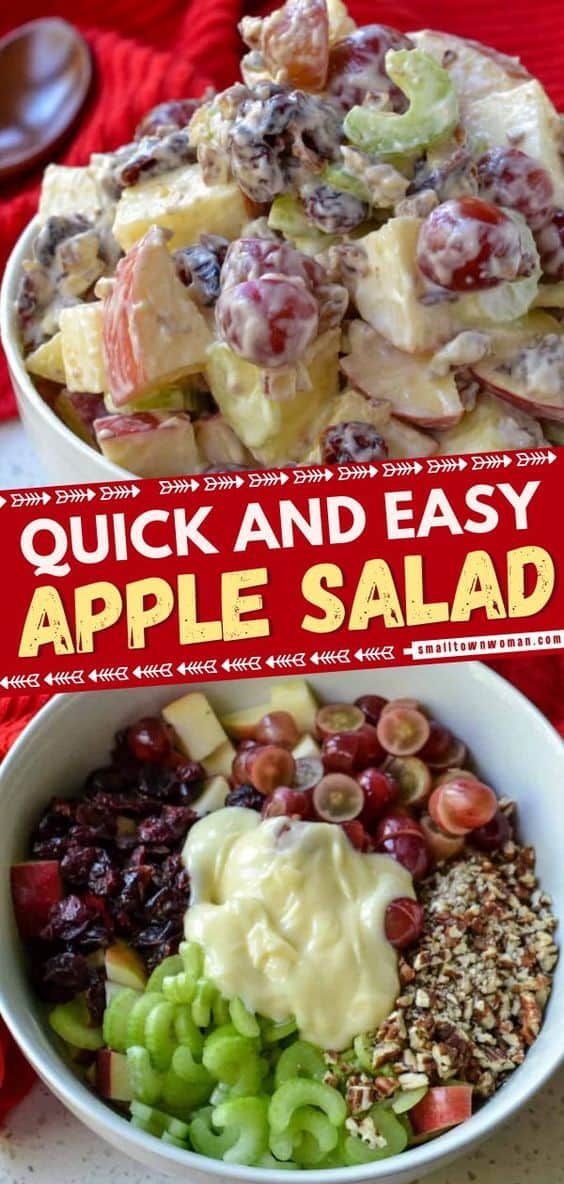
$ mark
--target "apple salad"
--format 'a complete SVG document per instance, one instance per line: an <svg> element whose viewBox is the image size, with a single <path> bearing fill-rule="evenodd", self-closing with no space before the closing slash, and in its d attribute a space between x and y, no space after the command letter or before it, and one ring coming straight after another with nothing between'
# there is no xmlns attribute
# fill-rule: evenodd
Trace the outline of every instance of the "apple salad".
<svg viewBox="0 0 564 1184"><path fill-rule="evenodd" d="M534 850L518 841L513 805L478 778L464 743L413 699L387 700L367 693L352 703L318 703L306 682L286 679L271 687L269 701L218 717L205 694L194 690L117 733L109 764L90 773L79 795L52 799L32 834L30 859L11 868L14 913L29 956L30 971L61 1051L84 1082L135 1126L172 1146L233 1164L293 1169L357 1166L391 1157L470 1118L522 1062L539 1032L558 954L550 899L536 881Z"/></svg>
<svg viewBox="0 0 564 1184"><path fill-rule="evenodd" d="M16 301L26 367L45 398L70 429L116 464L140 476L162 476L220 468L318 464L559 444L564 434L564 177L561 120L539 82L516 60L475 42L432 30L401 33L381 24L356 27L341 0L289 0L266 18L244 17L240 29L248 50L241 62L242 80L220 93L160 104L143 120L132 142L112 153L95 154L84 168L50 165L45 172L32 255L24 264Z"/></svg>

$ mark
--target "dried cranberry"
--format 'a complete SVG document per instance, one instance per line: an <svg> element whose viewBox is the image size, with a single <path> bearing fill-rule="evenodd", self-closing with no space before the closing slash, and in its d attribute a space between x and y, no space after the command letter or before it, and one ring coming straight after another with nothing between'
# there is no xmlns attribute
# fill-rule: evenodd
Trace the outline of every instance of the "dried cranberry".
<svg viewBox="0 0 564 1184"><path fill-rule="evenodd" d="M65 882L75 887L83 887L87 885L90 871L97 858L103 854L103 850L92 846L81 847L72 843L67 850L61 861L61 872Z"/></svg>
<svg viewBox="0 0 564 1184"><path fill-rule="evenodd" d="M34 255L42 267L49 268L54 258L56 250L60 243L67 239L83 233L91 228L91 224L83 215L77 214L72 216L60 215L51 215L43 225L34 243Z"/></svg>
<svg viewBox="0 0 564 1184"><path fill-rule="evenodd" d="M48 922L41 934L42 940L74 944L90 949L108 944L109 936L107 925L98 910L92 907L75 895L70 895L55 905L51 911Z"/></svg>
<svg viewBox="0 0 564 1184"><path fill-rule="evenodd" d="M66 1002L88 987L91 977L91 971L87 961L83 955L67 951L50 957L41 969L40 980L42 997L48 999L52 1002Z"/></svg>
<svg viewBox="0 0 564 1184"><path fill-rule="evenodd" d="M138 837L141 843L154 843L166 846L173 846L183 841L190 827L197 820L197 815L187 806L172 806L166 805L159 817L149 817L142 822L138 829Z"/></svg>
<svg viewBox="0 0 564 1184"><path fill-rule="evenodd" d="M151 765L144 765L138 783L138 790L141 795L154 800L157 804L161 802L180 803L187 804L195 799L198 795L206 773L198 762L187 762L174 768Z"/></svg>
<svg viewBox="0 0 564 1184"><path fill-rule="evenodd" d="M146 136L130 145L127 150L117 153L111 172L112 180L117 187L118 191L125 187L135 186L140 180L167 172L183 163L193 163L196 158L196 151L192 146L187 131L183 129L175 129L162 136Z"/></svg>
<svg viewBox="0 0 564 1184"><path fill-rule="evenodd" d="M358 421L350 421L345 423L338 423L325 429L320 440L323 463L336 464L360 463L383 459L389 454L386 443L373 426L367 423Z"/></svg>
<svg viewBox="0 0 564 1184"><path fill-rule="evenodd" d="M368 211L367 205L352 193L337 190L326 184L318 184L304 193L304 205L307 217L317 229L328 234L345 234L359 226L366 218Z"/></svg>
<svg viewBox="0 0 564 1184"><path fill-rule="evenodd" d="M32 845L32 855L41 860L56 860L60 861L63 857L68 847L68 841L66 837L62 836L46 839L36 839Z"/></svg>
<svg viewBox="0 0 564 1184"><path fill-rule="evenodd" d="M205 306L213 305L219 296L221 271L228 245L228 241L217 236L208 235L205 243L202 236L199 244L195 244L176 251L174 257L177 273L183 284L190 289L199 303Z"/></svg>
<svg viewBox="0 0 564 1184"><path fill-rule="evenodd" d="M225 806L237 806L255 810L261 813L264 802L264 796L250 784L243 784L236 787L227 794L225 801Z"/></svg>
<svg viewBox="0 0 564 1184"><path fill-rule="evenodd" d="M101 971L90 971L90 980L85 991L85 999L88 1009L90 1019L92 1026L98 1027L102 1025L104 1013L106 1006L105 977Z"/></svg>
<svg viewBox="0 0 564 1184"><path fill-rule="evenodd" d="M103 794L109 802L118 795L122 794L129 786L129 779L124 777L122 769L112 765L93 770L88 776L85 782L84 791L86 796L90 797Z"/></svg>
<svg viewBox="0 0 564 1184"><path fill-rule="evenodd" d="M88 887L91 892L96 895L106 897L114 895L120 887L120 879L119 872L113 867L111 859L107 852L101 851L98 855L90 870L88 878Z"/></svg>
<svg viewBox="0 0 564 1184"><path fill-rule="evenodd" d="M135 140L141 139L146 136L159 136L169 133L175 129L181 129L188 125L194 113L201 105L203 99L179 99L162 102L150 110L142 119L135 131Z"/></svg>

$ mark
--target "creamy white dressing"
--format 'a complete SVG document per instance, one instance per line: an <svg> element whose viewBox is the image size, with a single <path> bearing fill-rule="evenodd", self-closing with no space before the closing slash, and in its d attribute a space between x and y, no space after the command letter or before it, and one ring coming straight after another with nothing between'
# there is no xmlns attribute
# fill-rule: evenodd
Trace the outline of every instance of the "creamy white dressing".
<svg viewBox="0 0 564 1184"><path fill-rule="evenodd" d="M229 999L240 995L250 1009L279 1022L293 1015L303 1037L325 1048L344 1049L358 1033L376 1028L392 1010L399 988L396 953L384 935L384 915L388 904L397 897L414 897L412 879L407 870L387 855L358 853L338 826L276 818L262 820L254 811L233 807L217 811L200 820L190 831L182 856L191 878L191 905L185 916L185 937L200 943L205 950L205 973Z"/></svg>

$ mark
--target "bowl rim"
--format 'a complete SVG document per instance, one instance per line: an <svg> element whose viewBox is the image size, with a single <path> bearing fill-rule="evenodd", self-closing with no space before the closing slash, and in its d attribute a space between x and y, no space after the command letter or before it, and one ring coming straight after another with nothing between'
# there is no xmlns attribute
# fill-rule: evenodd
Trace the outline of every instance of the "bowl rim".
<svg viewBox="0 0 564 1184"><path fill-rule="evenodd" d="M258 1184L278 1184L301 1173L303 1169L291 1174L286 1169L264 1168L230 1164L158 1141L158 1148L153 1137L133 1127L107 1103L92 1093L72 1072L54 1048L47 1055L20 1029L19 1008L6 1004L2 983L0 979L0 1007L7 1024L38 1075L75 1116L101 1136L102 1130L109 1142L135 1157L143 1152L154 1161L155 1156L176 1165L218 1177ZM375 1180L390 1184L397 1170L399 1183L406 1172L428 1171L457 1157L491 1135L525 1105L548 1081L564 1061L564 1025L560 1042L553 1042L532 1078L521 1086L519 1098L504 1102L502 1088L496 1096L501 1099L501 1114L488 1118L488 1103L469 1120L430 1141L394 1157L362 1165L327 1169L308 1169L306 1179L313 1184L349 1184L353 1181ZM545 735L547 744L562 756L562 738L544 714L520 691L500 674L478 661L456 662L447 663L471 671L504 697L529 712ZM50 717L55 718L80 692L57 694L44 705L20 735L2 763L0 771L0 798L3 779ZM515 1072L524 1074L527 1058ZM561 954L562 969L556 972L564 975L564 955Z"/></svg>
<svg viewBox="0 0 564 1184"><path fill-rule="evenodd" d="M92 462L93 456L101 468L105 468L110 480L136 480L134 474L113 463L82 440L64 424L41 396L25 366L23 354L18 339L15 318L14 304L17 286L24 260L29 258L33 240L42 223L37 213L20 234L8 258L0 288L0 339L7 358L9 372L15 391L16 399L20 398L28 404L32 414L41 421L44 427L64 439L69 446L77 449L77 458ZM99 480L105 479L101 471Z"/></svg>

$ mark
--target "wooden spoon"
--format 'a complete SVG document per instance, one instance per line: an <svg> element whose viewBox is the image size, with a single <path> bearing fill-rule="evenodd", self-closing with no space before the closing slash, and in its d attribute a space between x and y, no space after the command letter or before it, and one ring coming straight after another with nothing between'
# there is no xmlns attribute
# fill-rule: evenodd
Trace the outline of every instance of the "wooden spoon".
<svg viewBox="0 0 564 1184"><path fill-rule="evenodd" d="M89 48L79 33L67 22L58 18L44 18L30 22L11 32L0 40L0 179L26 171L46 157L68 132L84 104L92 78L92 62Z"/></svg>

